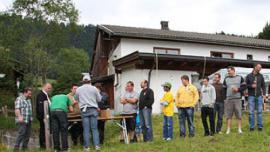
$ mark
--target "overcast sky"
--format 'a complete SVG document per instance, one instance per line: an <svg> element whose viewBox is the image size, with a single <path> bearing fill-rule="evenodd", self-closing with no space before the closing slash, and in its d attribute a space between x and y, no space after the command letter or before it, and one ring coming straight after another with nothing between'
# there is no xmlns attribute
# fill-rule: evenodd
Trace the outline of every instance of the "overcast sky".
<svg viewBox="0 0 270 152"><path fill-rule="evenodd" d="M174 30L200 32L209 33L213 33L223 31L226 33L242 35L257 35L265 25L267 21L270 21L270 0L72 0L80 13L79 23L84 24L106 24L153 28L160 28L160 21L163 20L169 21L169 28ZM0 10L4 10L11 6L13 0L0 0Z"/></svg>

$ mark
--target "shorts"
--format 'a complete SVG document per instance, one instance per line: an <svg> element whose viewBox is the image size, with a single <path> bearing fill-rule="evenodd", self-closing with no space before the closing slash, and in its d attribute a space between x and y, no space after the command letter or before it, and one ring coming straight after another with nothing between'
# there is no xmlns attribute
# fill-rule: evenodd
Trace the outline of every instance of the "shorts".
<svg viewBox="0 0 270 152"><path fill-rule="evenodd" d="M242 103L241 99L228 99L224 101L224 105L225 115L227 119L232 119L233 113L234 113L237 119L241 119L242 117Z"/></svg>
<svg viewBox="0 0 270 152"><path fill-rule="evenodd" d="M122 116L133 116L133 118L126 118L126 124L127 130L128 132L133 131L135 131L136 125L136 115L138 114L135 113L133 114L122 114ZM122 125L122 120L121 123Z"/></svg>

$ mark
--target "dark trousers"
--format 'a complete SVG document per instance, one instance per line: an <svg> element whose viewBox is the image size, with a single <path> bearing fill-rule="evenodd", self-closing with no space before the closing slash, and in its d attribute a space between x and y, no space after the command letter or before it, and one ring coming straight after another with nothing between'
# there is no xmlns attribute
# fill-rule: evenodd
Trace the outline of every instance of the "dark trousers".
<svg viewBox="0 0 270 152"><path fill-rule="evenodd" d="M217 133L221 131L222 127L223 118L224 110L224 102L216 102L215 105L215 117L217 117L216 127L216 131Z"/></svg>
<svg viewBox="0 0 270 152"><path fill-rule="evenodd" d="M201 110L201 115L203 126L204 126L205 136L212 135L215 133L215 128L214 113L214 108L206 107L202 107ZM210 132L209 129L207 119L207 117L209 117L210 125Z"/></svg>
<svg viewBox="0 0 270 152"><path fill-rule="evenodd" d="M43 119L39 119L40 126L39 133L39 138L40 148L45 149L46 148L45 139L45 125Z"/></svg>
<svg viewBox="0 0 270 152"><path fill-rule="evenodd" d="M98 128L99 134L100 144L103 144L104 142L104 135L105 125L105 121L101 120L98 120Z"/></svg>
<svg viewBox="0 0 270 152"><path fill-rule="evenodd" d="M83 129L82 124L81 122L77 122L74 124L72 124L71 129L70 127L69 131L71 135L71 138L73 142L73 145L76 145L74 146L78 145L78 139L79 137L80 144L83 145Z"/></svg>
<svg viewBox="0 0 270 152"><path fill-rule="evenodd" d="M62 111L51 111L51 123L53 135L54 149L57 150L64 150L62 151L68 150L68 125L67 116L66 112ZM60 135L61 133L61 137L62 149L60 149Z"/></svg>
<svg viewBox="0 0 270 152"><path fill-rule="evenodd" d="M19 129L18 134L14 148L14 150L19 150L21 144L22 142L22 148L23 150L27 150L28 148L28 144L31 133L31 123L18 123L18 127Z"/></svg>

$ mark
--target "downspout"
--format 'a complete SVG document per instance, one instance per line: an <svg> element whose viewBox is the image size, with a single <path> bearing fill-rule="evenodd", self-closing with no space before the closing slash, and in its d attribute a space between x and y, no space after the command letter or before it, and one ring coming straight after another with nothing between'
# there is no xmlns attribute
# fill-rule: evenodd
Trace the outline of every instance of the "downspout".
<svg viewBox="0 0 270 152"><path fill-rule="evenodd" d="M148 78L148 85L150 88L151 81L151 77L152 71L156 66L156 73L157 71L156 76L158 76L158 56L156 51L154 61L152 66L150 70L149 69Z"/></svg>

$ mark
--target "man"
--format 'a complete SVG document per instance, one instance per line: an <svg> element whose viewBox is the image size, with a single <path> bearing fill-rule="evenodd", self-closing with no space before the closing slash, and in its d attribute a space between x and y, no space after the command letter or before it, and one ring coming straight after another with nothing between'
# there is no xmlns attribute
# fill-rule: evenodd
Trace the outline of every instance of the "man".
<svg viewBox="0 0 270 152"><path fill-rule="evenodd" d="M100 90L101 100L102 101L98 103L98 106L100 110L105 110L109 108L110 107L109 104L109 97L107 93L105 92L104 91L101 83L96 83L95 85L98 90ZM104 142L104 137L105 125L105 121L103 120L98 120L98 128L99 132L100 144L103 144Z"/></svg>
<svg viewBox="0 0 270 152"><path fill-rule="evenodd" d="M227 120L227 129L226 134L230 134L231 126L231 122L233 114L234 112L236 116L236 117L238 121L238 133L240 134L244 133L242 131L242 110L241 112L242 106L241 107L242 102L241 99L242 93L246 88L246 86L243 78L235 73L235 68L231 66L230 65L227 69L228 75L224 80L223 85L225 95L226 93L225 108L225 112Z"/></svg>
<svg viewBox="0 0 270 152"><path fill-rule="evenodd" d="M15 104L15 114L16 118L15 119L19 129L17 138L15 143L14 150L15 151L19 151L21 143L22 143L22 150L27 150L28 148L28 144L31 132L31 124L33 119L32 116L32 107L30 97L31 99L32 94L32 90L30 88L26 88L23 90L23 94L16 99Z"/></svg>
<svg viewBox="0 0 270 152"><path fill-rule="evenodd" d="M172 86L171 83L167 82L166 82L162 85L164 92L164 94L161 100L161 103L160 103L162 107L164 117L163 124L163 140L169 141L172 140L173 136L173 124L174 106L174 100L173 93L170 91Z"/></svg>
<svg viewBox="0 0 270 152"><path fill-rule="evenodd" d="M154 94L153 90L149 88L147 80L143 80L142 82L141 80L141 86L142 90L140 94L139 102L140 116L142 130L144 142L152 141L153 140L153 136L152 119L152 106L154 102Z"/></svg>
<svg viewBox="0 0 270 152"><path fill-rule="evenodd" d="M176 105L178 109L179 122L180 130L180 137L184 138L186 135L186 129L185 122L187 119L189 131L189 137L194 137L195 129L193 121L194 115L194 108L198 101L199 97L198 91L196 87L193 85L189 83L189 78L187 75L183 75L181 78L182 83L183 85L178 89L176 97Z"/></svg>
<svg viewBox="0 0 270 152"><path fill-rule="evenodd" d="M91 79L89 75L85 75L83 78L83 85L77 89L76 93L75 95L78 100L81 111L82 122L83 126L84 148L85 151L90 151L90 128L91 130L94 146L96 150L100 150L99 135L97 123L98 115L98 102L102 101L101 100L101 97L98 89L95 87L91 85Z"/></svg>
<svg viewBox="0 0 270 152"><path fill-rule="evenodd" d="M132 118L130 118L126 119L126 124L128 135L129 133L129 138L131 142L136 142L135 133L136 122L137 108L137 104L139 96L137 92L134 91L134 84L132 81L128 81L126 84L126 88L125 92L122 96L120 102L122 105L123 103L123 110L122 115L125 116L132 116ZM123 135L121 133L121 142L125 140L123 140Z"/></svg>
<svg viewBox="0 0 270 152"><path fill-rule="evenodd" d="M201 115L202 121L204 128L204 136L213 136L215 132L215 128L214 113L214 106L216 98L216 94L215 89L210 83L209 85L209 79L210 78L206 77L204 78L203 79L203 85L201 89L201 101L202 105L201 110ZM210 132L209 129L207 121L207 117L209 117L210 125Z"/></svg>
<svg viewBox="0 0 270 152"><path fill-rule="evenodd" d="M70 112L73 112L73 106L72 108L73 103L72 102L67 95L61 94L60 94L52 97L52 101L50 105L51 119L51 123L53 136L54 150L58 152L59 151L68 151L68 121L67 116L68 108ZM62 148L60 148L60 141L59 137L61 133L61 142Z"/></svg>
<svg viewBox="0 0 270 152"><path fill-rule="evenodd" d="M45 141L45 133L44 114L44 101L48 101L50 104L50 99L48 95L51 91L52 89L52 85L50 83L46 83L45 85L44 83L42 90L37 94L36 101L36 116L39 121L40 125L39 134L39 138L40 148L44 149L46 148Z"/></svg>
<svg viewBox="0 0 270 152"><path fill-rule="evenodd" d="M83 129L82 124L79 120L78 122L74 122L70 123L70 127L69 131L71 135L71 138L74 146L75 144L75 147L78 143L78 137L79 139L81 144L83 144ZM75 98L75 94L78 87L78 85L77 84L73 84L71 88L69 95L68 93L67 95L72 102L73 104L74 113L80 113L80 109L78 103L78 102Z"/></svg>
<svg viewBox="0 0 270 152"><path fill-rule="evenodd" d="M214 76L214 83L212 85L214 86L216 94L215 109L214 107L215 113L215 117L217 117L216 129L216 133L221 134L222 134L221 130L222 126L224 110L224 104L223 85L220 81L221 79L221 75L219 73L215 73Z"/></svg>
<svg viewBox="0 0 270 152"><path fill-rule="evenodd" d="M249 125L250 131L254 131L255 124L254 123L254 114L255 108L256 106L257 114L257 126L259 131L262 131L263 127L262 114L263 104L263 100L265 100L265 96L266 92L265 83L263 75L260 73L262 66L259 64L255 64L255 65L252 72L249 74L248 74L246 78L246 82L248 90L248 94L249 110Z"/></svg>

